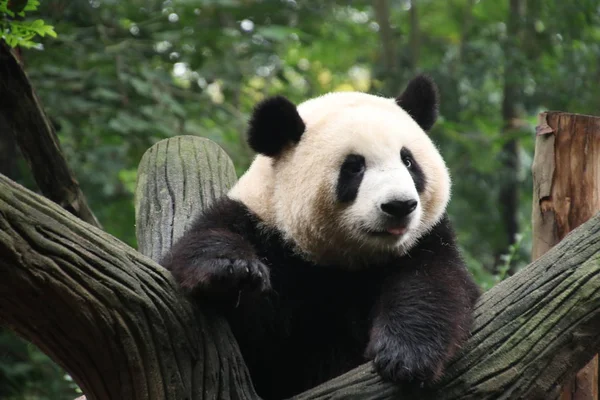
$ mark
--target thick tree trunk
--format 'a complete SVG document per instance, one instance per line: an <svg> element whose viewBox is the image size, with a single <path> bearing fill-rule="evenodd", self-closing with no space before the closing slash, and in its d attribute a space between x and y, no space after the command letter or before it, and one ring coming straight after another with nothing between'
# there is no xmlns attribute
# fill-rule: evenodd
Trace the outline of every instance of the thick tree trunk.
<svg viewBox="0 0 600 400"><path fill-rule="evenodd" d="M600 209L600 118L588 116L556 112L540 113L536 142L536 152L532 168L534 180L533 211L533 243L532 258L535 260L559 242L570 232L594 216ZM580 371L575 378L565 385L561 400L598 400L598 355L593 360Z"/></svg>
<svg viewBox="0 0 600 400"><path fill-rule="evenodd" d="M103 232L75 218L47 200L0 176L0 300L0 321L37 345L68 371L90 399L256 399L246 368L227 324L206 302L198 309L179 293L169 273L152 261ZM600 345L600 214L577 229L533 264L486 292L477 306L473 335L461 353L450 365L442 382L428 394L434 399L555 398L560 383L586 364ZM202 207L205 193L210 200L232 182L230 161L224 156L215 154L204 139L182 137L158 144L146 154L142 163L136 201L138 222L150 230L159 230L163 235L138 232L140 241L150 240L154 245L141 244L152 257L159 257L165 247L158 239L176 238L175 226L186 221ZM398 388L381 382L368 363L346 374L300 395L298 399L376 398L381 399L415 398L398 396ZM213 164L201 160L203 154L220 161L222 174ZM223 180L218 185L208 180L210 176Z"/></svg>
<svg viewBox="0 0 600 400"><path fill-rule="evenodd" d="M0 39L0 118L7 122L6 127L13 136L21 151L31 168L34 177L39 188L44 195L67 210L74 215L95 226L100 226L88 205L76 179L63 156L54 128L46 116L32 87L19 62L5 43Z"/></svg>

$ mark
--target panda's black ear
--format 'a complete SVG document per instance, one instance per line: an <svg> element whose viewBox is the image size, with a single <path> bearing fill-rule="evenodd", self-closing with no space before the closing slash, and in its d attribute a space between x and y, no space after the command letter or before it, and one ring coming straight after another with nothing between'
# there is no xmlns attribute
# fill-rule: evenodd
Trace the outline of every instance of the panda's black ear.
<svg viewBox="0 0 600 400"><path fill-rule="evenodd" d="M283 96L274 96L266 99L259 103L255 108L249 123L248 134L248 142L251 148L258 153L272 157L277 156L287 145L298 143L305 129L305 125L297 110L297 108L293 103Z"/></svg>
<svg viewBox="0 0 600 400"><path fill-rule="evenodd" d="M420 126L423 130L427 131L432 127L436 120L438 115L439 97L437 87L431 78L424 75L419 75L411 80L402 94L396 98L396 103L406 111Z"/></svg>

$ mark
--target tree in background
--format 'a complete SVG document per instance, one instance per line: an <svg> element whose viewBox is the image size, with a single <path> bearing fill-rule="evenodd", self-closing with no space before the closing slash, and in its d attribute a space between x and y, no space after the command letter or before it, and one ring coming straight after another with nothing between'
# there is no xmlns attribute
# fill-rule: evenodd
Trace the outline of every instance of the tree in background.
<svg viewBox="0 0 600 400"><path fill-rule="evenodd" d="M485 290L526 263L530 250L531 180L529 170L532 158L535 117L541 109L559 109L571 112L598 114L600 99L595 95L600 76L600 28L597 1L506 0L499 2L478 2L474 0L371 0L340 2L313 0L252 1L234 0L159 1L59 0L41 3L39 11L20 16L8 14L1 6L25 2L0 1L0 23L13 20L32 25L38 18L53 26L59 37L41 41L21 50L22 60L47 111L52 118L67 157L94 212L108 232L135 246L133 196L138 161L145 150L159 139L183 134L200 135L219 142L233 158L239 175L253 158L243 139L245 121L253 105L267 95L282 94L297 102L333 90L358 90L391 95L397 93L414 73L426 71L439 83L442 97L441 119L432 132L454 176L453 197L449 211L471 270ZM0 336L0 398L73 399L73 384L38 350L5 333ZM0 118L1 170L32 189L35 185L19 165L24 164L5 135Z"/></svg>

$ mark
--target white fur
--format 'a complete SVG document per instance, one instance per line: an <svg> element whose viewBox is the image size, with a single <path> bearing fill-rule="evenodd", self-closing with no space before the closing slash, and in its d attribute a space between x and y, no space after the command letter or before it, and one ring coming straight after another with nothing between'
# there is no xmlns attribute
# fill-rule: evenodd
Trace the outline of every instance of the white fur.
<svg viewBox="0 0 600 400"><path fill-rule="evenodd" d="M276 227L309 259L318 263L341 263L363 265L365 259L406 252L439 221L445 211L450 195L450 176L441 155L428 136L410 116L391 99L357 92L329 93L298 105L298 111L307 128L298 145L289 148L274 159L258 155L248 170L229 193L230 197L241 201L272 227ZM419 203L406 233L399 238L369 236L360 228L376 228L380 217L380 204L388 200L417 198ZM339 204L336 200L336 187L341 165L347 155L352 153L362 155L366 158L367 169L355 201L348 205ZM424 192L419 196L409 173L399 155L403 146L408 148L423 171L427 182Z"/></svg>

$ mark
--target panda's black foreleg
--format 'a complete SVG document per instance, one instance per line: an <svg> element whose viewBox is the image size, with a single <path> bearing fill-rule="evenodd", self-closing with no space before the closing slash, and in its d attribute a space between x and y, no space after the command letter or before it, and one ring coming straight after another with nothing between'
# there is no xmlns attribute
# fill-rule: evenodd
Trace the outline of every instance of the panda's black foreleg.
<svg viewBox="0 0 600 400"><path fill-rule="evenodd" d="M161 265L170 270L178 284L186 291L208 294L228 294L237 295L241 291L263 291L270 288L270 275L268 267L261 262L249 240L245 236L254 232L254 225L245 207L239 203L224 197L195 220L191 226L162 259Z"/></svg>
<svg viewBox="0 0 600 400"><path fill-rule="evenodd" d="M384 379L396 382L406 381L431 383L437 381L442 375L445 363L452 357L468 337L472 319L472 311L478 290L462 265L430 264L421 268L416 267L394 273L385 284L375 309L366 356L372 360L376 370Z"/></svg>

